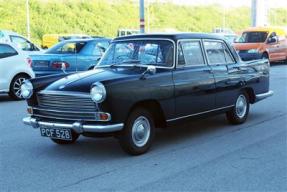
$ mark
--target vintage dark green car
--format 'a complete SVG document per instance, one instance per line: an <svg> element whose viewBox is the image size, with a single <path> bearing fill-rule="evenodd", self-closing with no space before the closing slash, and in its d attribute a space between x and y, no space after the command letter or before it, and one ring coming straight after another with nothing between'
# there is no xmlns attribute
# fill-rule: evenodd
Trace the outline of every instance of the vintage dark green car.
<svg viewBox="0 0 287 192"><path fill-rule="evenodd" d="M68 74L63 73L59 75L37 78L25 82L22 87L22 95L27 99L29 116L23 119L24 123L40 130L42 136L49 137L58 144L69 144L75 142L80 135L91 137L102 136L116 136L125 151L134 155L145 153L150 147L155 134L155 127L165 127L177 121L191 117L200 117L207 114L211 115L219 112L226 113L227 119L233 124L243 123L247 118L250 105L273 94L269 89L269 62L265 60L259 60L247 63L241 61L233 48L218 36L195 33L180 33L178 34L144 34L117 38L113 40L107 51L94 70L80 73Z"/></svg>

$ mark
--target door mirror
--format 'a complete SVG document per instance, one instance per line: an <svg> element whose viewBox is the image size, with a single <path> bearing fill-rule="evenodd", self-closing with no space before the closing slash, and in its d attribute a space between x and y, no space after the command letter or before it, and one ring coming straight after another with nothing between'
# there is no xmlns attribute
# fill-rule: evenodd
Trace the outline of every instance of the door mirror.
<svg viewBox="0 0 287 192"><path fill-rule="evenodd" d="M151 65L147 67L147 72L152 75L154 75L156 72L156 67L152 65Z"/></svg>
<svg viewBox="0 0 287 192"><path fill-rule="evenodd" d="M269 38L267 43L276 43L277 42L277 38L278 37L274 36Z"/></svg>

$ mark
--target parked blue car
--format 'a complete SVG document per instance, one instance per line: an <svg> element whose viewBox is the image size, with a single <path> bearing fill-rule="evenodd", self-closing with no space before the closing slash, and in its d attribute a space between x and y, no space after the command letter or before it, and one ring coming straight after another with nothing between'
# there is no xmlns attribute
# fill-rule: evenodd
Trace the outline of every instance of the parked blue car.
<svg viewBox="0 0 287 192"><path fill-rule="evenodd" d="M85 71L91 69L95 66L102 56L105 51L108 47L111 39L103 38L99 38L95 39L86 39L70 40L61 42L52 47L45 52L41 54L31 55L32 63L32 67L34 71L36 76L42 76L56 74L62 72L63 66L66 68L66 72Z"/></svg>

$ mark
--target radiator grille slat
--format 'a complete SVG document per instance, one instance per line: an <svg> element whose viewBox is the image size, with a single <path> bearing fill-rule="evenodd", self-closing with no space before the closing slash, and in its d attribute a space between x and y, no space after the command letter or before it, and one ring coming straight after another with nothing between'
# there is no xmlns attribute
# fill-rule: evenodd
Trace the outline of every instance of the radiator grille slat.
<svg viewBox="0 0 287 192"><path fill-rule="evenodd" d="M79 120L95 121L96 117L96 113L98 109L95 103L91 99L91 98L85 95L81 96L82 95L67 95L42 93L38 93L37 96L38 103L38 107L34 111L34 115L36 116L56 119Z"/></svg>

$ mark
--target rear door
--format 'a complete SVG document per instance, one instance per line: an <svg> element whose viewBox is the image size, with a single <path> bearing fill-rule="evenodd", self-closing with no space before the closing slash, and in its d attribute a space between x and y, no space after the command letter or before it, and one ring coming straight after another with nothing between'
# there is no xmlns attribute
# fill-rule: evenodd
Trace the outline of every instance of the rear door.
<svg viewBox="0 0 287 192"><path fill-rule="evenodd" d="M218 40L208 40L203 41L205 52L209 66L211 66L215 78L216 90L216 108L221 108L228 107L234 104L234 100L238 94L236 90L240 88L241 74L244 70L236 61L229 48L224 41Z"/></svg>
<svg viewBox="0 0 287 192"><path fill-rule="evenodd" d="M215 81L211 69L207 64L203 53L203 49L202 45L201 40L182 40L178 42L178 56L177 67L173 73L173 77L175 86L176 108L176 114L177 118L194 115L200 113L208 111L214 109L215 105Z"/></svg>

